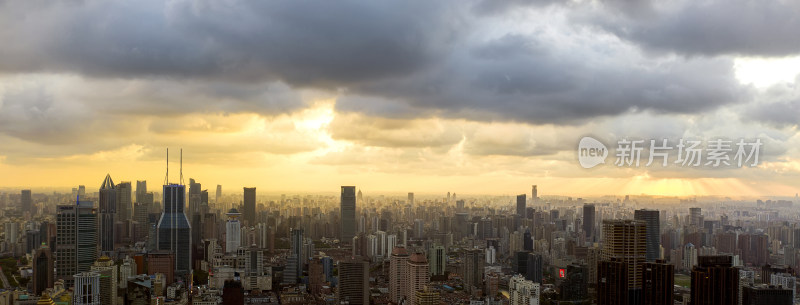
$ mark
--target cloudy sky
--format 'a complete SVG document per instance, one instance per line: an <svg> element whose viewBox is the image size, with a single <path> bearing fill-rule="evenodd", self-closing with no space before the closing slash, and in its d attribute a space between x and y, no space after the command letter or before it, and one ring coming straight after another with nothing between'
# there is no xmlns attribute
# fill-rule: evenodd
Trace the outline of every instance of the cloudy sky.
<svg viewBox="0 0 800 305"><path fill-rule="evenodd" d="M164 181L165 149L171 147L172 181L177 180L177 149L184 148L184 174L212 189L216 183L235 193L243 186L259 186L259 192L336 191L340 185L356 185L366 191L508 194L525 193L536 183L542 194L582 195L625 194L792 196L800 190L800 77L800 4L796 1L705 0L501 1L460 0L446 1L247 1L243 0L99 1L0 0L0 163L0 187L99 187L107 172L117 181L146 179L154 186ZM614 149L620 139L759 139L763 143L758 166L740 168L613 166L613 150L606 163L587 170L577 164L577 143L583 136L592 136Z"/></svg>

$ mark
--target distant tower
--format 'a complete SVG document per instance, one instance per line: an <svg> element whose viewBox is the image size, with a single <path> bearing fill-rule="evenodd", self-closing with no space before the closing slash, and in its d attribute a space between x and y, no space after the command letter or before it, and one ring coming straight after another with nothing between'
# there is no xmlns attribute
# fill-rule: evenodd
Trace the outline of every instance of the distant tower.
<svg viewBox="0 0 800 305"><path fill-rule="evenodd" d="M532 185L532 196L531 200L534 202L537 202L539 198L538 195L537 185Z"/></svg>
<svg viewBox="0 0 800 305"><path fill-rule="evenodd" d="M144 197L146 193L147 195L147 184L145 180L138 180L136 183L135 200L137 203L141 203L145 200Z"/></svg>
<svg viewBox="0 0 800 305"><path fill-rule="evenodd" d="M73 305L101 305L100 296L100 274L92 272L82 272L84 273L75 274L74 276Z"/></svg>
<svg viewBox="0 0 800 305"><path fill-rule="evenodd" d="M583 230L585 234L586 240L587 242L592 243L596 241L595 226L595 204L585 204L583 207Z"/></svg>
<svg viewBox="0 0 800 305"><path fill-rule="evenodd" d="M191 220L194 219L194 215L199 214L199 209L201 202L201 192L202 186L200 183L196 183L194 179L190 178L189 189L189 202L188 207L189 209L187 213L187 218Z"/></svg>
<svg viewBox="0 0 800 305"><path fill-rule="evenodd" d="M241 224L238 218L242 215L233 207L226 215L228 216L228 220L226 223L226 253L235 253L241 246Z"/></svg>
<svg viewBox="0 0 800 305"><path fill-rule="evenodd" d="M250 188L245 186L244 190L243 201L243 207L244 221L246 226L255 226L256 222L256 188L254 187Z"/></svg>
<svg viewBox="0 0 800 305"><path fill-rule="evenodd" d="M63 279L69 287L73 282L73 274L89 271L91 266L97 258L98 250L98 222L97 211L92 201L78 201L73 205L61 205L57 206L56 225L56 238L57 242L55 247L56 271L56 279Z"/></svg>
<svg viewBox="0 0 800 305"><path fill-rule="evenodd" d="M414 203L415 198L414 197L414 193L412 192L408 192L408 204L413 207L415 202Z"/></svg>
<svg viewBox="0 0 800 305"><path fill-rule="evenodd" d="M345 243L350 243L355 235L356 231L356 205L355 186L342 186L341 189L340 206L341 220L341 241Z"/></svg>
<svg viewBox="0 0 800 305"><path fill-rule="evenodd" d="M174 254L175 260L175 274L186 276L191 272L191 226L184 212L185 204L185 185L168 183L168 173L163 188L163 211L157 226L157 249L160 251L167 251Z"/></svg>
<svg viewBox="0 0 800 305"><path fill-rule="evenodd" d="M526 215L526 194L521 194L516 196L516 214L522 219L524 219Z"/></svg>
<svg viewBox="0 0 800 305"><path fill-rule="evenodd" d="M216 189L215 198L215 203L216 205L220 205L222 200L222 187L221 185L217 185Z"/></svg>
<svg viewBox="0 0 800 305"><path fill-rule="evenodd" d="M20 211L30 211L32 215L35 211L35 208L32 201L32 197L31 190L22 190L21 192Z"/></svg>
<svg viewBox="0 0 800 305"><path fill-rule="evenodd" d="M654 262L655 260L660 258L660 227L659 210L651 210L643 209L641 210L635 210L633 219L643 221L646 223L647 234L646 257L647 262Z"/></svg>
<svg viewBox="0 0 800 305"><path fill-rule="evenodd" d="M115 225L117 218L117 190L109 174L107 175L102 184L99 191L99 231L101 251L105 253L109 253L114 251L116 234L115 233Z"/></svg>
<svg viewBox="0 0 800 305"><path fill-rule="evenodd" d="M133 215L132 210L132 187L131 182L123 181L116 185L117 193L117 210L118 214L117 219L119 221L127 221L132 220Z"/></svg>

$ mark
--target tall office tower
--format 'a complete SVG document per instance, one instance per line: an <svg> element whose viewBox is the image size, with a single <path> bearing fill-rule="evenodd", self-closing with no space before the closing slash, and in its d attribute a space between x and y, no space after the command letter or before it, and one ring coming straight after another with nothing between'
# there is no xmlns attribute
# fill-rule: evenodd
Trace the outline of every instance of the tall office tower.
<svg viewBox="0 0 800 305"><path fill-rule="evenodd" d="M527 274L527 270L528 270L527 266L528 258L528 252L524 251L519 251L515 253L514 260L512 263L512 266L515 273L524 275L525 277Z"/></svg>
<svg viewBox="0 0 800 305"><path fill-rule="evenodd" d="M92 272L81 272L83 273L74 274L73 278L74 278L73 298L72 305L101 305L100 295L100 274Z"/></svg>
<svg viewBox="0 0 800 305"><path fill-rule="evenodd" d="M641 304L658 305L674 305L674 296L673 292L674 286L674 271L675 267L663 260L658 260L655 262L648 262L643 264L642 289L642 297Z"/></svg>
<svg viewBox="0 0 800 305"><path fill-rule="evenodd" d="M356 232L356 207L355 186L342 186L341 189L340 208L341 218L341 241L345 243L351 242Z"/></svg>
<svg viewBox="0 0 800 305"><path fill-rule="evenodd" d="M603 222L603 234L605 239L601 253L601 259L609 261L612 257L619 259L626 263L628 268L628 284L630 289L641 289L642 264L646 261L646 223L641 221L631 220L607 220Z"/></svg>
<svg viewBox="0 0 800 305"><path fill-rule="evenodd" d="M234 208L227 213L228 219L226 223L226 239L225 250L227 254L234 253L242 246L241 241L241 224L238 218L242 215Z"/></svg>
<svg viewBox="0 0 800 305"><path fill-rule="evenodd" d="M21 192L20 211L30 211L31 214L34 214L35 210L35 208L33 204L31 190L22 190Z"/></svg>
<svg viewBox="0 0 800 305"><path fill-rule="evenodd" d="M145 194L147 194L147 185L146 180L137 180L136 183L135 198L135 202L143 202Z"/></svg>
<svg viewBox="0 0 800 305"><path fill-rule="evenodd" d="M189 183L189 191L188 211L186 214L189 220L194 219L194 215L199 214L199 210L201 199L201 187L202 187L200 183L196 183L194 179L190 178Z"/></svg>
<svg viewBox="0 0 800 305"><path fill-rule="evenodd" d="M792 296L793 295L791 290L784 287L769 285L761 285L757 286L747 286L743 288L742 295L742 305L790 305L794 304Z"/></svg>
<svg viewBox="0 0 800 305"><path fill-rule="evenodd" d="M402 300L405 295L408 275L408 267L409 255L405 247L399 246L394 248L393 248L390 260L389 285L390 299L391 302L398 303Z"/></svg>
<svg viewBox="0 0 800 305"><path fill-rule="evenodd" d="M217 185L215 195L215 203L216 205L220 205L222 200L222 187L221 185Z"/></svg>
<svg viewBox="0 0 800 305"><path fill-rule="evenodd" d="M587 277L588 273L585 265L571 264L566 267L565 273L566 279L564 279L560 287L561 300L570 301L580 301L587 300L589 296L588 293Z"/></svg>
<svg viewBox="0 0 800 305"><path fill-rule="evenodd" d="M148 233L148 216L150 208L150 205L142 202L135 202L133 210L133 219L137 224L135 231L135 241L146 241Z"/></svg>
<svg viewBox="0 0 800 305"><path fill-rule="evenodd" d="M339 262L339 283L337 293L337 303L342 304L346 302L351 305L366 305L370 304L369 281L369 261L363 257L357 256L343 260Z"/></svg>
<svg viewBox="0 0 800 305"><path fill-rule="evenodd" d="M585 204L583 207L583 220L582 224L584 233L586 237L586 242L593 243L597 240L595 232L595 204Z"/></svg>
<svg viewBox="0 0 800 305"><path fill-rule="evenodd" d="M115 225L117 218L117 202L118 198L117 194L117 190L109 174L107 175L104 180L99 191L99 222L100 232L99 230L101 251L108 253L114 251L115 243Z"/></svg>
<svg viewBox="0 0 800 305"><path fill-rule="evenodd" d="M419 252L411 255L407 264L407 276L406 293L405 293L407 300L406 304L415 305L414 301L416 292L424 289L430 282L429 265L425 255Z"/></svg>
<svg viewBox="0 0 800 305"><path fill-rule="evenodd" d="M246 226L254 226L256 223L256 188L254 187L250 188L246 187L244 188L243 205L244 221Z"/></svg>
<svg viewBox="0 0 800 305"><path fill-rule="evenodd" d="M52 251L48 246L43 244L35 253L32 260L33 282L33 291L35 295L39 295L47 288L52 288L54 283L54 259Z"/></svg>
<svg viewBox="0 0 800 305"><path fill-rule="evenodd" d="M78 200L84 200L86 197L85 186L83 185L79 185L78 190Z"/></svg>
<svg viewBox="0 0 800 305"><path fill-rule="evenodd" d="M447 264L447 256L446 249L441 245L436 245L431 248L429 254L430 258L429 259L431 276L441 276L445 275L445 268Z"/></svg>
<svg viewBox="0 0 800 305"><path fill-rule="evenodd" d="M292 229L291 231L290 250L286 267L284 269L284 278L283 283L288 284L292 284L297 283L298 279L302 276L302 272L306 258L303 252L304 232L302 229Z"/></svg>
<svg viewBox="0 0 800 305"><path fill-rule="evenodd" d="M117 221L123 221L132 220L133 215L132 210L132 189L131 182L127 181L123 181L116 185L117 193Z"/></svg>
<svg viewBox="0 0 800 305"><path fill-rule="evenodd" d="M91 267L91 272L96 273L100 275L99 284L100 300L101 304L115 304L117 299L118 281L118 267L108 256L101 256Z"/></svg>
<svg viewBox="0 0 800 305"><path fill-rule="evenodd" d="M484 252L479 249L469 249L464 252L463 267L463 280L465 285L465 289L471 292L482 287L484 264Z"/></svg>
<svg viewBox="0 0 800 305"><path fill-rule="evenodd" d="M691 222L688 224L695 226L702 226L702 217L701 208L697 207L692 207L694 208L690 208L689 222Z"/></svg>
<svg viewBox="0 0 800 305"><path fill-rule="evenodd" d="M536 283L542 283L543 271L543 264L542 255L537 253L527 253L527 271L525 274L526 279L530 280Z"/></svg>
<svg viewBox="0 0 800 305"><path fill-rule="evenodd" d="M774 286L781 286L792 291L792 299L796 298L796 279L793 275L786 273L774 273L776 274L771 274L770 279L770 284Z"/></svg>
<svg viewBox="0 0 800 305"><path fill-rule="evenodd" d="M408 204L413 207L415 206L415 197L413 192L408 192Z"/></svg>
<svg viewBox="0 0 800 305"><path fill-rule="evenodd" d="M532 198L531 198L533 202L537 202L539 198L538 195L537 185L532 185Z"/></svg>
<svg viewBox="0 0 800 305"><path fill-rule="evenodd" d="M25 253L31 253L39 247L42 243L42 239L43 233L39 230L29 230L25 233L26 239Z"/></svg>
<svg viewBox="0 0 800 305"><path fill-rule="evenodd" d="M597 267L597 305L632 305L636 303L631 301L632 295L630 295L628 270L629 270L628 264L623 261L616 258L611 258L611 260L606 260L598 262Z"/></svg>
<svg viewBox="0 0 800 305"><path fill-rule="evenodd" d="M649 262L654 262L655 260L660 258L660 235L659 210L651 210L644 209L640 210L635 210L634 219L646 222L646 260Z"/></svg>
<svg viewBox="0 0 800 305"><path fill-rule="evenodd" d="M687 243L684 247L683 256L682 263L683 261L683 269L690 270L696 266L698 262L698 252L695 246L691 243Z"/></svg>
<svg viewBox="0 0 800 305"><path fill-rule="evenodd" d="M739 285L739 269L733 266L733 260L731 256L700 256L698 259L698 266L692 270L691 279L691 304L715 305L734 304L738 303Z"/></svg>
<svg viewBox="0 0 800 305"><path fill-rule="evenodd" d="M510 296L510 305L538 305L540 300L540 284L526 279L521 275L514 275L510 280L508 285Z"/></svg>
<svg viewBox="0 0 800 305"><path fill-rule="evenodd" d="M185 204L185 186L178 184L168 184L163 186L163 211L157 226L157 249L160 251L167 251L173 253L175 258L175 274L185 276L191 272L191 226L184 212Z"/></svg>
<svg viewBox="0 0 800 305"><path fill-rule="evenodd" d="M91 266L97 258L98 252L98 226L97 211L93 206L93 201L77 201L76 205L61 205L57 207L56 226L56 244L55 248L56 270L56 280L63 279L67 286L72 285L74 274L89 271Z"/></svg>
<svg viewBox="0 0 800 305"><path fill-rule="evenodd" d="M317 296L322 292L323 285L325 285L326 281L323 264L320 256L314 256L308 263L308 273L309 289L312 295Z"/></svg>
<svg viewBox="0 0 800 305"><path fill-rule="evenodd" d="M518 215L523 220L526 216L526 194L521 194L516 196L516 215Z"/></svg>

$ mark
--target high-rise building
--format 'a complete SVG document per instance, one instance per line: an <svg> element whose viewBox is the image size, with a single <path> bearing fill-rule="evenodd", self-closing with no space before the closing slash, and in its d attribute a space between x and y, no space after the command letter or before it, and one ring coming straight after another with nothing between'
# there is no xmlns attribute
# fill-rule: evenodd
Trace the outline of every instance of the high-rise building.
<svg viewBox="0 0 800 305"><path fill-rule="evenodd" d="M526 198L526 194L521 194L516 196L516 215L524 219L526 215L526 203L527 205Z"/></svg>
<svg viewBox="0 0 800 305"><path fill-rule="evenodd" d="M659 210L654 210L643 209L634 211L634 220L644 221L646 225L646 260L649 262L654 262L655 260L660 258L660 235Z"/></svg>
<svg viewBox="0 0 800 305"><path fill-rule="evenodd" d="M743 288L742 295L742 305L789 305L794 304L792 296L792 291L783 287L779 287L771 285L763 285L759 286L747 286Z"/></svg>
<svg viewBox="0 0 800 305"><path fill-rule="evenodd" d="M135 197L135 202L144 202L144 197L146 193L147 195L147 184L145 180L137 180L136 184Z"/></svg>
<svg viewBox="0 0 800 305"><path fill-rule="evenodd" d="M225 249L226 253L235 253L241 246L241 224L238 218L242 215L234 208L227 213L228 219L226 223L226 242Z"/></svg>
<svg viewBox="0 0 800 305"><path fill-rule="evenodd" d="M527 271L525 275L526 279L530 280L536 283L542 283L543 271L543 264L542 255L538 253L531 253L533 252L527 254Z"/></svg>
<svg viewBox="0 0 800 305"><path fill-rule="evenodd" d="M646 261L646 223L641 221L631 220L607 220L603 222L603 231L604 241L601 253L601 260L610 261L613 257L626 263L629 289L641 289L642 264Z"/></svg>
<svg viewBox="0 0 800 305"><path fill-rule="evenodd" d="M690 208L689 223L690 225L699 227L703 225L702 212L701 208L697 207L692 207L694 208Z"/></svg>
<svg viewBox="0 0 800 305"><path fill-rule="evenodd" d="M632 296L629 287L629 278L628 273L630 269L625 261L615 258L608 260L604 260L597 263L597 305L623 305L636 304L631 302Z"/></svg>
<svg viewBox="0 0 800 305"><path fill-rule="evenodd" d="M471 292L475 289L480 289L483 285L484 253L481 249L469 249L464 252L463 266L463 270L462 272L465 289Z"/></svg>
<svg viewBox="0 0 800 305"><path fill-rule="evenodd" d="M196 182L194 179L190 178L189 181L188 206L188 210L186 213L188 219L194 219L194 215L200 214L201 194L202 184Z"/></svg>
<svg viewBox="0 0 800 305"><path fill-rule="evenodd" d="M390 301L398 303L405 297L408 274L408 262L410 257L405 247L401 246L397 246L392 251L390 259L389 285Z"/></svg>
<svg viewBox="0 0 800 305"><path fill-rule="evenodd" d="M115 304L117 300L118 280L118 266L107 256L101 256L91 267L91 272L96 273L100 275L99 284L100 300L101 304Z"/></svg>
<svg viewBox="0 0 800 305"><path fill-rule="evenodd" d="M440 245L436 245L431 248L429 252L429 256L430 272L432 276L441 276L445 275L445 268L447 264L447 255L445 247Z"/></svg>
<svg viewBox="0 0 800 305"><path fill-rule="evenodd" d="M407 261L407 274L406 295L408 302L405 304L414 305L416 292L424 289L430 282L430 276L429 265L425 255L422 253L415 253L410 256L408 263Z"/></svg>
<svg viewBox="0 0 800 305"><path fill-rule="evenodd" d="M73 275L89 271L91 266L97 258L98 252L98 226L97 211L93 206L93 201L77 201L76 205L61 205L57 207L56 224L56 244L55 248L56 270L56 279L62 279L68 287L73 284Z"/></svg>
<svg viewBox="0 0 800 305"><path fill-rule="evenodd" d="M178 184L169 184L163 186L163 211L157 226L157 249L160 251L167 251L173 253L175 258L175 275L187 276L191 271L191 227L187 218L184 212L185 204L185 186Z"/></svg>
<svg viewBox="0 0 800 305"><path fill-rule="evenodd" d="M222 200L222 187L221 185L217 185L216 189L215 198L215 203L216 205L220 205Z"/></svg>
<svg viewBox="0 0 800 305"><path fill-rule="evenodd" d="M534 202L538 201L539 197L538 196L538 192L537 185L532 185L532 196L531 200Z"/></svg>
<svg viewBox="0 0 800 305"><path fill-rule="evenodd" d="M287 260L287 264L284 270L284 278L283 283L288 284L295 284L302 275L302 271L304 266L304 263L307 259L307 255L303 254L304 236L304 231L301 229L291 229L290 251Z"/></svg>
<svg viewBox="0 0 800 305"><path fill-rule="evenodd" d="M35 211L35 207L33 203L32 198L31 190L21 190L20 212L21 211L30 211L32 215Z"/></svg>
<svg viewBox="0 0 800 305"><path fill-rule="evenodd" d="M243 205L244 221L246 226L255 226L256 222L256 187L246 187L242 190L244 191L243 200Z"/></svg>
<svg viewBox="0 0 800 305"><path fill-rule="evenodd" d="M526 279L520 274L512 276L509 282L510 305L538 305L540 301L540 284Z"/></svg>
<svg viewBox="0 0 800 305"><path fill-rule="evenodd" d="M413 192L408 192L408 199L407 203L411 206L413 207L415 204L415 197Z"/></svg>
<svg viewBox="0 0 800 305"><path fill-rule="evenodd" d="M47 245L43 244L35 253L32 260L33 282L33 291L35 295L39 295L47 288L52 288L54 283L54 259L52 251Z"/></svg>
<svg viewBox="0 0 800 305"><path fill-rule="evenodd" d="M99 215L99 233L101 250L105 253L110 253L114 251L116 242L115 225L117 218L117 202L118 198L117 194L117 190L109 174L107 175L104 180L99 191L99 207L98 211Z"/></svg>
<svg viewBox="0 0 800 305"><path fill-rule="evenodd" d="M133 215L132 210L133 206L132 199L132 187L131 182L127 181L123 181L116 185L117 193L117 221L127 221L132 220Z"/></svg>
<svg viewBox="0 0 800 305"><path fill-rule="evenodd" d="M351 242L356 232L356 205L355 186L342 186L341 189L340 208L341 218L341 241L347 243Z"/></svg>
<svg viewBox="0 0 800 305"><path fill-rule="evenodd" d="M585 204L583 207L583 230L585 234L587 242L592 243L596 241L595 230L595 204Z"/></svg>
<svg viewBox="0 0 800 305"><path fill-rule="evenodd" d="M733 266L733 260L731 256L698 256L698 265L692 270L691 279L691 304L718 305L738 303L739 287L739 269Z"/></svg>
<svg viewBox="0 0 800 305"><path fill-rule="evenodd" d="M351 305L366 305L370 304L369 281L369 260L363 257L357 256L343 260L339 262L339 283L337 293L337 303L342 304L346 302Z"/></svg>
<svg viewBox="0 0 800 305"><path fill-rule="evenodd" d="M73 301L72 302L73 305L101 305L100 294L100 274L92 272L83 272L74 275Z"/></svg>
<svg viewBox="0 0 800 305"><path fill-rule="evenodd" d="M569 264L564 272L566 277L561 284L561 300L568 301L582 301L588 299L588 282L587 284L588 271L585 265Z"/></svg>
<svg viewBox="0 0 800 305"><path fill-rule="evenodd" d="M655 262L650 262L644 263L642 268L643 272L642 281L642 297L641 304L656 305L674 305L674 299L673 291L674 287L674 266L662 260L658 260Z"/></svg>

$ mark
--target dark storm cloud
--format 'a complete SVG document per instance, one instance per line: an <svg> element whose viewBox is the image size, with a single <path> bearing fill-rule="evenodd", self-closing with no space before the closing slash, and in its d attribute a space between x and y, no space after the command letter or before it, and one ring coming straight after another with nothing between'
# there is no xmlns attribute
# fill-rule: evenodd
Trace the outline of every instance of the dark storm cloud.
<svg viewBox="0 0 800 305"><path fill-rule="evenodd" d="M653 13L642 17L632 13L626 16L611 16L608 11L593 11L588 19L590 23L594 23L624 39L629 40L648 49L690 55L699 55L712 56L726 54L756 56L786 56L800 53L800 41L796 32L800 25L800 2L780 0L754 1L748 0L716 0L714 1L686 1L657 3L662 6Z"/></svg>
<svg viewBox="0 0 800 305"><path fill-rule="evenodd" d="M83 2L11 1L0 3L0 39L7 42L0 46L0 69L7 71L34 71L75 72L92 76L138 77L156 75L180 77L213 77L242 80L263 79L280 79L295 85L333 85L410 73L442 54L453 37L458 21L450 18L446 3L421 1L376 2L362 1L178 1L171 2L151 1L136 2L88 0Z"/></svg>
<svg viewBox="0 0 800 305"><path fill-rule="evenodd" d="M612 116L627 112L650 111L658 113L697 113L723 105L741 102L749 98L749 89L741 87L733 74L731 61L727 59L690 59L638 60L604 50L599 51L578 49L567 52L552 46L556 43L535 36L507 35L500 38L478 43L454 53L442 64L410 78L365 84L354 88L361 94L356 98L344 96L337 103L338 109L344 111L366 112L374 115L394 117L407 117L433 115L483 121L512 120L537 124L551 123L562 124L574 124L600 116Z"/></svg>

